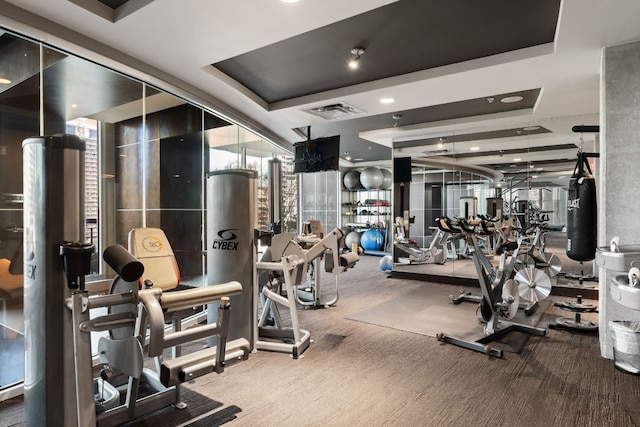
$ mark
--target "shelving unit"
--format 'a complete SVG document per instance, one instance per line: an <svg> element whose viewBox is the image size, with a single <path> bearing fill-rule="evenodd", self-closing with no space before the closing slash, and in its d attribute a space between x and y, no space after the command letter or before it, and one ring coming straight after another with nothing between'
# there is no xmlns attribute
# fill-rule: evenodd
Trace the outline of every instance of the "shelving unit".
<svg viewBox="0 0 640 427"><path fill-rule="evenodd" d="M360 189L356 190L342 190L342 228L367 229L380 223L386 224L394 219L392 218L391 195L391 190L379 190ZM351 227L347 224L363 224L363 227ZM367 228L366 224L370 225Z"/></svg>

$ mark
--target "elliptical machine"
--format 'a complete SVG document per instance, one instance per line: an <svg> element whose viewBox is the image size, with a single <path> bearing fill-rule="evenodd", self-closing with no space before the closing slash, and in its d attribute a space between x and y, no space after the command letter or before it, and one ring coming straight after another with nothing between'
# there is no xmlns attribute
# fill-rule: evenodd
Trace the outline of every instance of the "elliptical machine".
<svg viewBox="0 0 640 427"><path fill-rule="evenodd" d="M440 225L440 218L435 219L437 226L431 242L428 248L420 248L413 242L408 240L405 235L402 217L396 217L396 235L394 247L398 254L398 262L405 264L421 264L432 263L440 265L445 264L449 255L447 244L450 234L447 230Z"/></svg>

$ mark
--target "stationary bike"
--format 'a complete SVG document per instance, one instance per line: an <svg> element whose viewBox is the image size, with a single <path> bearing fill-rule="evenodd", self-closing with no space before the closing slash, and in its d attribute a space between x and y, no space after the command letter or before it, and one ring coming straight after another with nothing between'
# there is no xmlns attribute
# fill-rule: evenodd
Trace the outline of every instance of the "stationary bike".
<svg viewBox="0 0 640 427"><path fill-rule="evenodd" d="M502 350L490 347L490 343L504 336L513 331L518 331L539 336L546 336L546 329L539 328L512 322L507 322L501 319L511 319L516 315L519 305L519 294L518 283L511 278L520 246L511 255L509 262L507 262L507 251L501 254L498 266L494 267L484 254L479 246L476 236L476 227L480 223L472 223L462 219L458 219L455 224L460 228L452 229L452 233L458 230L474 249L472 258L477 272L482 295L480 310L482 318L486 323L485 330L485 336L475 341L471 341L453 337L442 333L437 334L436 338L441 342L454 344L475 351L502 358Z"/></svg>

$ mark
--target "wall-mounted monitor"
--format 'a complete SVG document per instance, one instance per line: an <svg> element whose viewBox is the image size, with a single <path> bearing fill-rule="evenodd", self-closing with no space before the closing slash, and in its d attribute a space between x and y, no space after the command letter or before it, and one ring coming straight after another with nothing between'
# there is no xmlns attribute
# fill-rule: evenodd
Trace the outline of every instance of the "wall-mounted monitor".
<svg viewBox="0 0 640 427"><path fill-rule="evenodd" d="M296 143L294 145L294 173L302 173L315 172L331 170L339 170L340 136L336 136L324 137Z"/></svg>
<svg viewBox="0 0 640 427"><path fill-rule="evenodd" d="M393 171L393 179L394 183L398 183L411 182L412 178L411 159L410 157L399 158L394 158Z"/></svg>

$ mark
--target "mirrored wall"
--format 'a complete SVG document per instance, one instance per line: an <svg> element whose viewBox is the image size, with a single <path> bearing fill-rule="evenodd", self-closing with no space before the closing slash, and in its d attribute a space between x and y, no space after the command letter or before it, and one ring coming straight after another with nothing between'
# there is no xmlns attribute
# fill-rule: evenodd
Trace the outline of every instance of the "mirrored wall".
<svg viewBox="0 0 640 427"><path fill-rule="evenodd" d="M394 141L394 210L395 226L393 255L394 259L393 274L398 277L409 275L427 280L473 286L477 284L478 273L473 263L474 248L463 234L449 232L460 217L474 224L476 240L484 258L496 264L503 249L522 241L521 256L525 265L532 263L528 254L544 260L540 265L550 264L549 259L564 252L564 226L566 222L566 189L564 185L537 179L543 168L527 158L529 150L528 126L517 130L510 138L483 141L452 133L420 140ZM483 144L492 146L491 150L482 150ZM545 271L551 277L558 273Z"/></svg>

